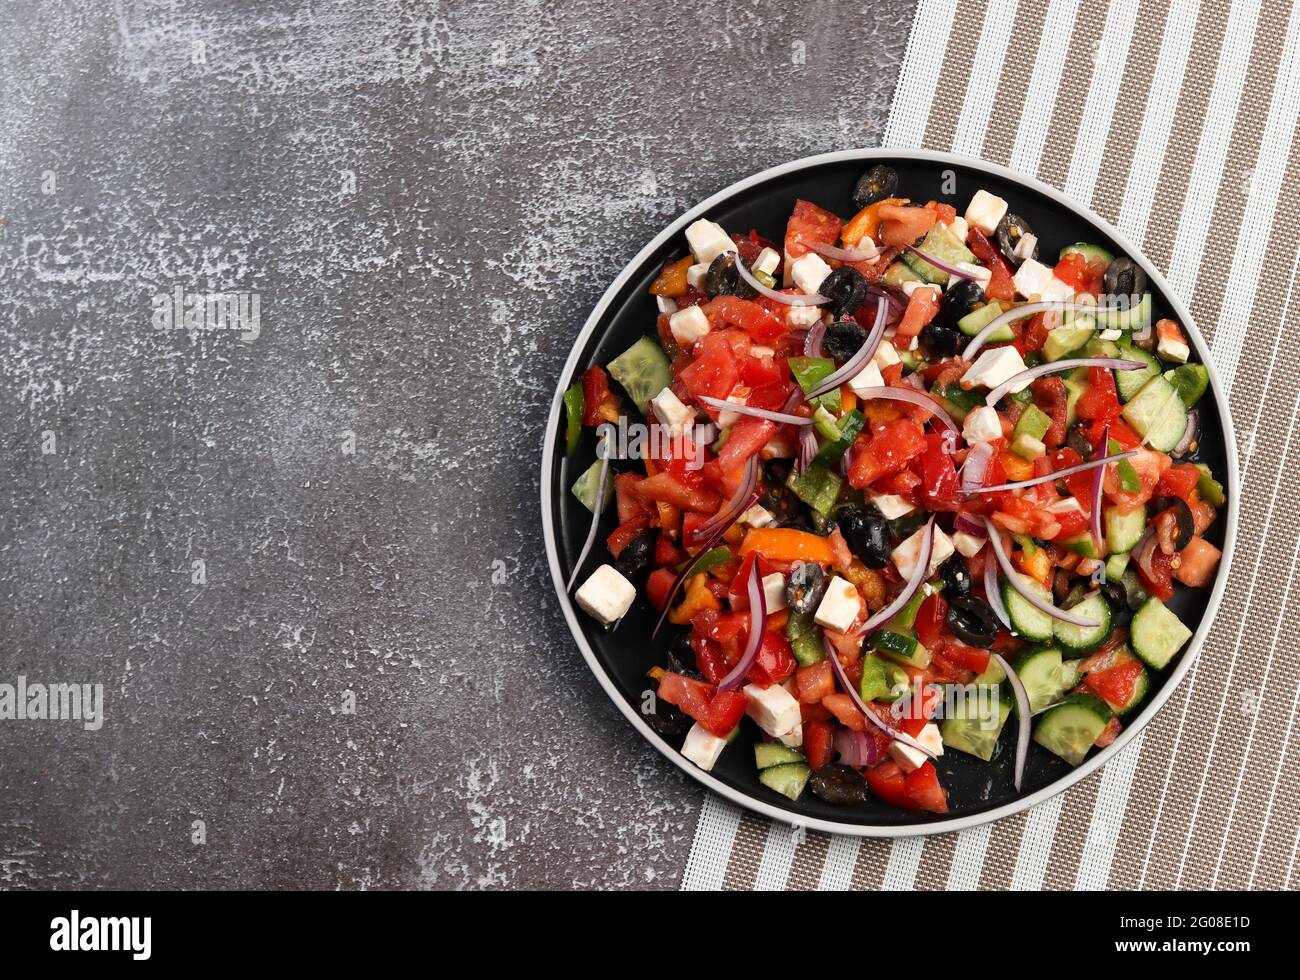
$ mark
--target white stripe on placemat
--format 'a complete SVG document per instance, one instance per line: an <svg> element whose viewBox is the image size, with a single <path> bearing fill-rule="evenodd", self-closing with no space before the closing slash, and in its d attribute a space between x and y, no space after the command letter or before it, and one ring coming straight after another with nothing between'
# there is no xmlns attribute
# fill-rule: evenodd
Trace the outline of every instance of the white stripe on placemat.
<svg viewBox="0 0 1300 980"><path fill-rule="evenodd" d="M952 152L978 157L983 146L994 103L990 93L996 92L1017 11L1016 0L997 2L995 16L986 15L973 61L968 83L952 143Z"/></svg>
<svg viewBox="0 0 1300 980"><path fill-rule="evenodd" d="M1055 832L1065 795L1059 794L1049 800L1029 810L1024 824L1021 843L1010 885L1010 890L1040 891L1050 857Z"/></svg>
<svg viewBox="0 0 1300 980"><path fill-rule="evenodd" d="M1136 144L1125 191L1116 224L1120 231L1130 239L1141 240L1146 229L1156 192L1164 176L1162 163L1174 122L1198 15L1198 3L1174 0L1168 10L1161 47Z"/></svg>
<svg viewBox="0 0 1300 980"><path fill-rule="evenodd" d="M1256 733L1259 719L1264 712L1257 709L1252 714L1252 719L1245 746L1241 754L1241 761L1231 800L1228 817L1209 887L1212 891L1217 883L1236 811L1236 806ZM1275 623L1262 679L1259 686L1261 691L1267 691L1268 681L1272 669L1281 627L1285 621L1285 616L1278 614ZM1298 537L1293 552L1284 595L1290 595L1300 554L1300 537ZM1188 849L1184 847L1184 861ZM1189 831L1188 844L1192 837ZM1281 771L1282 765L1276 768ZM1180 879L1182 868L1180 864Z"/></svg>
<svg viewBox="0 0 1300 980"><path fill-rule="evenodd" d="M957 6L956 0L922 0L917 9L896 88L883 143L887 146L920 147L945 53L945 41L950 33Z"/></svg>
<svg viewBox="0 0 1300 980"><path fill-rule="evenodd" d="M1078 202L1091 202L1106 143L1106 138L1127 61L1130 42L1138 12L1138 0L1115 0L1110 4L1097 52L1098 61L1095 65L1081 117L1081 137L1085 126L1092 138L1078 138L1074 146L1064 192Z"/></svg>
<svg viewBox="0 0 1300 980"><path fill-rule="evenodd" d="M741 810L713 793L706 793L701 810L681 886L683 891L715 891L721 888L741 817Z"/></svg>
<svg viewBox="0 0 1300 980"><path fill-rule="evenodd" d="M882 891L908 891L912 890L924 848L925 838L921 837L895 839L892 845L880 889Z"/></svg>
<svg viewBox="0 0 1300 980"><path fill-rule="evenodd" d="M834 835L828 846L818 887L822 891L844 891L850 887L861 843L860 838L843 835Z"/></svg>
<svg viewBox="0 0 1300 980"><path fill-rule="evenodd" d="M1074 886L1074 890L1106 890L1115 849L1123 823L1129 793L1141 756L1141 746L1147 734L1144 730L1136 736L1128 747L1107 764L1099 784Z"/></svg>
<svg viewBox="0 0 1300 980"><path fill-rule="evenodd" d="M984 860L991 837L992 824L985 824L978 827L958 834L946 886L947 890L969 891L978 889Z"/></svg>
<svg viewBox="0 0 1300 980"><path fill-rule="evenodd" d="M785 888L797 843L796 831L790 825L771 819L753 890L758 891L781 890Z"/></svg>
<svg viewBox="0 0 1300 980"><path fill-rule="evenodd" d="M1165 766L1165 775L1155 816L1151 826L1160 827L1176 758L1186 725L1197 668L1202 661L1198 660L1193 666L1184 685L1185 691L1183 708L1179 721L1170 758ZM1271 524L1283 475L1287 472L1287 465L1297 412L1300 408L1300 395L1294 403L1286 433L1282 454L1277 467L1263 526L1268 528ZM1255 596L1255 588L1265 551L1263 542L1259 542L1248 586L1244 592L1244 604L1240 622L1246 622ZM1165 844L1167 835L1152 833L1148 839L1137 887L1141 888L1145 881L1155 840L1159 836ZM1238 631L1230 661L1235 660L1240 648L1243 631Z"/></svg>
<svg viewBox="0 0 1300 980"><path fill-rule="evenodd" d="M1011 168L1032 176L1036 175L1056 100L1056 95L1069 46L1074 18L1078 9L1078 0L1051 0L1040 37L1035 64L1027 91L1030 95L1026 98L1010 159Z"/></svg>

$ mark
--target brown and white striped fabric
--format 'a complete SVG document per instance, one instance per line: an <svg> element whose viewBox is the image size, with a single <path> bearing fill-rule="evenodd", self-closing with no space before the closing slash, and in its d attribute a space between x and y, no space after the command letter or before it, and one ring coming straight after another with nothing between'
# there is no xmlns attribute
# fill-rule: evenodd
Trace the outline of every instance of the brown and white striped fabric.
<svg viewBox="0 0 1300 980"><path fill-rule="evenodd" d="M1050 183L1111 221L1165 272L1173 289L1188 301L1233 405L1244 488L1238 544L1228 589L1205 648L1180 688L1141 736L1108 765L1065 793L1022 814L971 831L891 841L826 836L767 821L713 796L706 801L683 880L685 889L967 889L1294 888L1300 820L1300 735L1293 736L1300 699L1300 582L1300 436L1300 302L1296 283L1300 251L1300 145L1295 127L1300 99L1300 9L1280 0L1049 0L921 0L898 85L884 144L950 150L1002 164Z"/></svg>

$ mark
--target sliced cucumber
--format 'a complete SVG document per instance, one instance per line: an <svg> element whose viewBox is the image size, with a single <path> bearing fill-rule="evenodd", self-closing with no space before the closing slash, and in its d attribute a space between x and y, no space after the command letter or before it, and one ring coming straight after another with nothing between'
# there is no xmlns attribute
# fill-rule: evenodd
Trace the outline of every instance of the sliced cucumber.
<svg viewBox="0 0 1300 980"><path fill-rule="evenodd" d="M1124 420L1155 450L1166 452L1173 450L1181 440L1187 427L1187 411L1174 387L1161 377L1152 377L1125 406L1122 413Z"/></svg>
<svg viewBox="0 0 1300 980"><path fill-rule="evenodd" d="M975 261L975 255L944 225L936 224L930 230L917 248L921 252L947 265L956 265L962 263L971 263ZM946 285L949 279L949 274L930 263L914 252L909 251L903 255L903 261L919 276L925 281L940 285Z"/></svg>
<svg viewBox="0 0 1300 980"><path fill-rule="evenodd" d="M1116 506L1106 506L1103 511L1103 520L1107 546L1112 553L1129 552L1136 546L1145 532L1147 521L1146 505L1141 505L1127 513L1121 512Z"/></svg>
<svg viewBox="0 0 1300 980"><path fill-rule="evenodd" d="M1107 582L1116 582L1120 581L1128 565L1130 558L1130 554L1126 552L1109 555L1105 567L1106 575Z"/></svg>
<svg viewBox="0 0 1300 980"><path fill-rule="evenodd" d="M809 766L803 763L788 763L763 769L759 773L758 778L762 784L794 801L799 798L811 774Z"/></svg>
<svg viewBox="0 0 1300 980"><path fill-rule="evenodd" d="M991 301L985 305L974 310L957 321L957 326L962 333L968 336L974 336L1005 310L998 301ZM997 329L988 339L989 343L1011 342L1016 338L1009 324Z"/></svg>
<svg viewBox="0 0 1300 980"><path fill-rule="evenodd" d="M1043 355L1047 361L1055 361L1063 359L1081 348L1092 338L1094 331L1091 326L1066 326L1062 325L1049 332L1043 348Z"/></svg>
<svg viewBox="0 0 1300 980"><path fill-rule="evenodd" d="M1067 396L1067 425L1073 425L1077 419L1077 402L1089 386L1086 380L1080 380L1072 376L1067 376L1063 382Z"/></svg>
<svg viewBox="0 0 1300 980"><path fill-rule="evenodd" d="M1115 257L1106 250L1094 244L1078 242L1067 246L1060 251L1058 261L1068 255L1074 253L1080 254L1087 260L1098 258L1104 260L1108 267Z"/></svg>
<svg viewBox="0 0 1300 980"><path fill-rule="evenodd" d="M1132 331L1140 329L1151 321L1152 303L1150 294L1145 294L1136 304L1111 307L1100 306L1095 316L1100 327Z"/></svg>
<svg viewBox="0 0 1300 980"><path fill-rule="evenodd" d="M1024 687L1029 700L1031 714L1040 711L1059 700L1066 689L1062 676L1062 655L1060 649L1055 647L1036 647L1026 651L1017 659L1014 668Z"/></svg>
<svg viewBox="0 0 1300 980"><path fill-rule="evenodd" d="M596 460L572 485L572 494L590 511L595 512L596 499L599 483L600 460ZM602 512L607 508L614 495L614 481L612 472L607 478L604 497L600 508Z"/></svg>
<svg viewBox="0 0 1300 980"><path fill-rule="evenodd" d="M895 261L886 270L882 278L882 284L898 289L906 282L921 282L921 278L903 261Z"/></svg>
<svg viewBox="0 0 1300 980"><path fill-rule="evenodd" d="M1124 587L1127 603L1131 611L1136 611L1142 607L1150 596L1143 588L1134 568L1128 567L1123 571L1120 581Z"/></svg>
<svg viewBox="0 0 1300 980"><path fill-rule="evenodd" d="M1011 700L989 686L967 692L940 724L940 733L945 746L970 754L986 762L992 758L1000 734L1011 712Z"/></svg>
<svg viewBox="0 0 1300 980"><path fill-rule="evenodd" d="M1155 356L1141 348L1126 344L1120 347L1120 356L1127 360L1140 361L1147 366L1141 369L1114 372L1119 401L1126 402L1133 398L1149 380L1160 372L1160 365Z"/></svg>
<svg viewBox="0 0 1300 980"><path fill-rule="evenodd" d="M755 744L755 757L757 769L762 770L785 764L806 763L806 758L802 753L779 742L760 742Z"/></svg>
<svg viewBox="0 0 1300 980"><path fill-rule="evenodd" d="M1208 369L1201 363L1188 363L1167 371L1163 376L1177 391L1185 406L1190 410L1203 396L1208 387L1209 381Z"/></svg>
<svg viewBox="0 0 1300 980"><path fill-rule="evenodd" d="M1024 409L1014 428L1013 437L1025 435L1041 440L1051 426L1051 419L1040 409L1036 406L1031 404Z"/></svg>
<svg viewBox="0 0 1300 980"><path fill-rule="evenodd" d="M1099 557L1091 532L1084 532L1062 541L1061 546L1085 558L1094 559Z"/></svg>
<svg viewBox="0 0 1300 980"><path fill-rule="evenodd" d="M970 410L983 404L984 399L973 391L965 391L955 384L937 385L929 392L946 408L956 421L963 422Z"/></svg>
<svg viewBox="0 0 1300 980"><path fill-rule="evenodd" d="M1059 704L1047 710L1041 717L1036 725L1032 736L1034 741L1074 766L1080 764L1113 717L1113 712L1104 701L1088 693L1072 694Z"/></svg>
<svg viewBox="0 0 1300 980"><path fill-rule="evenodd" d="M1003 602L1014 630L1022 638L1043 642L1050 642L1053 637L1053 618L1033 605L1026 599L1007 581L1003 580L1001 585ZM1052 602L1052 597L1050 591L1038 583L1022 575L1019 582L1025 589L1031 591L1045 602Z"/></svg>
<svg viewBox="0 0 1300 980"><path fill-rule="evenodd" d="M1135 614L1131 627L1131 643L1134 651L1146 664L1154 669L1163 669L1192 637L1192 631L1156 597L1150 597Z"/></svg>
<svg viewBox="0 0 1300 980"><path fill-rule="evenodd" d="M1086 599L1069 609L1070 613L1097 623L1092 627L1084 627L1054 619L1054 638L1064 651L1077 656L1088 653L1100 646L1110 637L1113 627L1113 618L1109 604L1104 596L1099 593Z"/></svg>
<svg viewBox="0 0 1300 980"><path fill-rule="evenodd" d="M1041 440L1025 433L1014 436L1009 451L1026 460L1032 461L1046 455L1046 446Z"/></svg>
<svg viewBox="0 0 1300 980"><path fill-rule="evenodd" d="M927 668L931 659L930 652L911 634L882 629L872 635L871 643L874 650L897 661L919 669Z"/></svg>
<svg viewBox="0 0 1300 980"><path fill-rule="evenodd" d="M649 402L665 388L673 384L669 361L659 344L648 337L641 337L630 348L607 365L609 373L626 391L630 399L642 414L646 413Z"/></svg>
<svg viewBox="0 0 1300 980"><path fill-rule="evenodd" d="M1196 466L1200 474L1197 487L1198 492L1203 500L1215 507L1222 507L1226 502L1226 496L1223 486L1214 478L1211 469L1205 464L1197 462Z"/></svg>

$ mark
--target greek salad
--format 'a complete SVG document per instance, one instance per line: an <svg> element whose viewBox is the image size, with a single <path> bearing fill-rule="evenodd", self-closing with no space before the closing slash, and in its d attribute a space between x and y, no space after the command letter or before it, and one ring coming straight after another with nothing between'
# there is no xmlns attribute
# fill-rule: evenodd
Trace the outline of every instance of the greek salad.
<svg viewBox="0 0 1300 980"><path fill-rule="evenodd" d="M1199 458L1199 403L1210 380L1179 323L1154 315L1142 266L1093 243L1070 244L1049 260L1032 228L999 197L981 188L960 214L951 204L903 198L895 169L877 164L856 182L848 220L816 203L796 199L780 240L701 218L685 228L685 253L666 262L648 288L658 309L655 330L605 365L592 365L564 392L564 444L572 457L594 427L598 450L571 490L593 517L569 586L580 609L613 630L641 595L654 608L663 662L649 672L645 720L694 764L709 771L724 752L752 752L760 783L793 801L807 791L831 803L853 805L876 798L896 807L942 814L949 804L933 760L952 750L989 762L996 752L1014 752L1014 782L1020 790L1031 742L1075 766L1112 740L1193 634L1167 604L1177 590L1210 587L1221 552L1206 536L1225 504L1225 487ZM629 452L626 433L638 424L652 435ZM588 560L603 529L603 561Z"/></svg>

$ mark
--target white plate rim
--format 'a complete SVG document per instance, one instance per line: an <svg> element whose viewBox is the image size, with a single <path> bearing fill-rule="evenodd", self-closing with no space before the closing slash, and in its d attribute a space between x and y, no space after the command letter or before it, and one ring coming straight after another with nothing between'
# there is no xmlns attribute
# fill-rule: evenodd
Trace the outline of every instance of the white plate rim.
<svg viewBox="0 0 1300 980"><path fill-rule="evenodd" d="M831 833L880 838L906 838L967 830L1008 817L1055 797L1114 759L1152 720L1183 681L1202 648L1217 613L1230 573L1239 514L1240 485L1237 450L1229 403L1210 358L1209 349L1181 297L1175 294L1157 268L1110 223L1040 180L979 159L939 151L891 148L860 148L813 155L772 167L734 182L680 215L633 257L603 294L575 339L559 378L547 419L543 447L540 495L544 540L552 582L571 634L602 688L637 731L688 776L732 802L783 823ZM567 380L575 375L581 350L604 318L615 297L646 258L695 219L750 188L773 178L835 162L905 159L958 166L991 174L1039 193L1105 231L1125 254L1139 263L1180 320L1209 374L1210 386L1223 423L1228 499L1223 551L1217 578L1198 628L1172 674L1135 721L1115 741L1068 774L1037 791L987 811L914 825L877 825L832 821L796 814L735 789L691 763L649 727L624 698L595 655L577 619L578 613L565 590L552 516L551 485L559 418Z"/></svg>

